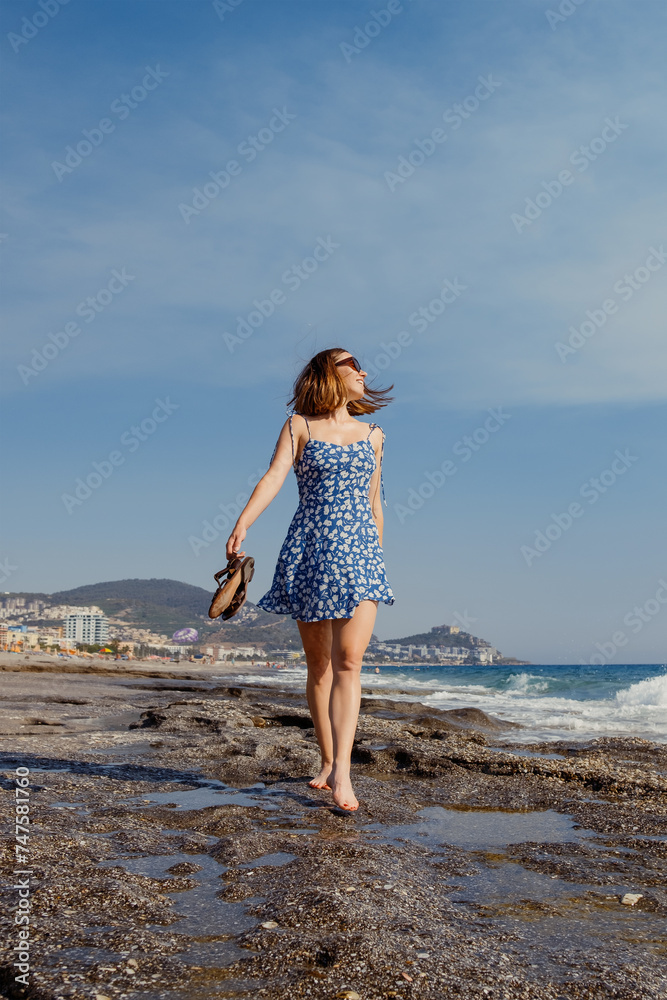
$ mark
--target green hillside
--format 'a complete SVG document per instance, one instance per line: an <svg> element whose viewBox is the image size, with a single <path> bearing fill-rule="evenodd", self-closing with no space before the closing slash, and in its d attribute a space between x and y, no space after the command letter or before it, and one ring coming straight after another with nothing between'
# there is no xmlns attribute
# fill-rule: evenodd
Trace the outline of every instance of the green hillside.
<svg viewBox="0 0 667 1000"><path fill-rule="evenodd" d="M62 604L86 606L97 605L107 615L132 625L161 634L169 635L182 628L196 628L200 634L200 645L219 642L229 642L295 650L301 648L300 638L296 622L289 616L272 615L247 601L241 612L228 622L208 619L208 611L214 587L210 590L173 580L153 578L147 579L132 578L87 585L50 594L11 594L31 600L42 600L52 605Z"/></svg>
<svg viewBox="0 0 667 1000"><path fill-rule="evenodd" d="M131 579L87 585L51 594L50 603L101 607L105 614L156 632L170 634L177 629L187 627L199 627L202 615L206 616L212 594L202 588L168 579Z"/></svg>
<svg viewBox="0 0 667 1000"><path fill-rule="evenodd" d="M440 630L443 626L435 626L429 632L425 632L414 634L400 638L383 640L387 642L404 645L434 645L450 647L454 647L473 648L474 641L478 638L469 633L461 631L452 635L448 634L443 634Z"/></svg>

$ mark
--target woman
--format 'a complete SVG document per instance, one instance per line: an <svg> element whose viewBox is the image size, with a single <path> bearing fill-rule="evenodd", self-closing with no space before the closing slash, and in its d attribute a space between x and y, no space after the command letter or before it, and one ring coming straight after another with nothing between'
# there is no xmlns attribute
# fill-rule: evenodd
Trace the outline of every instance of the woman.
<svg viewBox="0 0 667 1000"><path fill-rule="evenodd" d="M343 809L354 810L359 806L350 781L350 760L360 705L362 660L374 626L379 601L392 605L395 600L386 578L382 548L383 514L379 490L385 496L381 462L385 435L379 425L356 420L354 415L371 413L391 401L388 391L365 388L366 374L354 357L341 348L332 348L316 354L299 373L289 405L295 406L282 429L268 470L256 486L227 541L227 558L246 554L238 550L249 528L277 495L292 465L298 480L299 504L281 549L270 590L257 602L260 608L278 614L291 614L297 621L307 661L307 699L321 753L321 771L310 783L311 787L332 789L334 802Z"/></svg>

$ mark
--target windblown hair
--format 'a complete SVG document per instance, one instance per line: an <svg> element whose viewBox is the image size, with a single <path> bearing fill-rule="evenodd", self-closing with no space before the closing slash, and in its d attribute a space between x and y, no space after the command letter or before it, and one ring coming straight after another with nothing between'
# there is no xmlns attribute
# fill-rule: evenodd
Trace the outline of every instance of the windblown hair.
<svg viewBox="0 0 667 1000"><path fill-rule="evenodd" d="M307 363L295 380L292 395L287 406L294 406L297 412L307 416L317 416L331 411L344 404L346 397L345 385L339 369L335 364L336 356L346 354L345 348L335 347L320 351ZM357 400L347 401L347 410L350 415L355 415L372 413L391 402L393 398L387 394L395 387L391 384L387 389L379 389L365 388L364 396Z"/></svg>

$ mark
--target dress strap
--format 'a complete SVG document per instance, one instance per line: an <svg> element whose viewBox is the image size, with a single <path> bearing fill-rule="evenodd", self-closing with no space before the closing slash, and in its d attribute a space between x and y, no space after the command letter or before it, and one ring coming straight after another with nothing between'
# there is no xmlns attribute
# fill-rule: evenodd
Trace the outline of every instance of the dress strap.
<svg viewBox="0 0 667 1000"><path fill-rule="evenodd" d="M296 473L296 471L294 441L292 421L293 416L298 412L294 409L290 410L286 410L286 413L289 417L289 426L292 445L293 467ZM309 436L309 440L311 439L310 428L307 418L303 414L299 414L304 416L308 428Z"/></svg>
<svg viewBox="0 0 667 1000"><path fill-rule="evenodd" d="M382 442L380 460L380 471L381 493L382 500L386 506L388 506L385 495L383 472L383 453L385 437L384 431L380 428L382 432ZM381 426L376 423L372 423L370 426L369 433L367 439L369 439L373 429Z"/></svg>

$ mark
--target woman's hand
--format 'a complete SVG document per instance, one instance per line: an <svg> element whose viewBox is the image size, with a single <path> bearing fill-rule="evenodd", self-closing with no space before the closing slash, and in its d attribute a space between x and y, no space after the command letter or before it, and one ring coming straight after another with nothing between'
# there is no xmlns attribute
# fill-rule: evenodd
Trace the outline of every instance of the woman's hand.
<svg viewBox="0 0 667 1000"><path fill-rule="evenodd" d="M237 551L244 538L246 537L246 529L237 523L226 544L226 556L228 561L234 556L244 557L245 551Z"/></svg>

